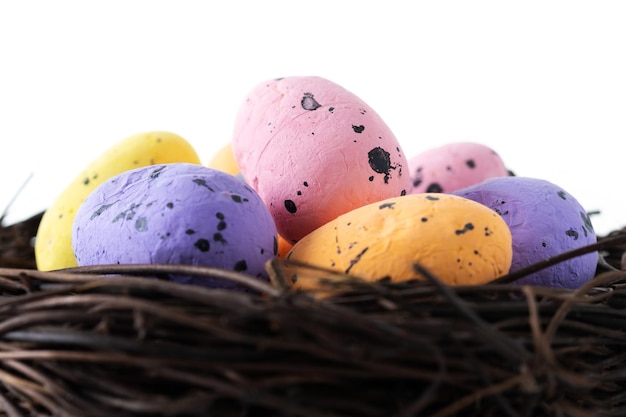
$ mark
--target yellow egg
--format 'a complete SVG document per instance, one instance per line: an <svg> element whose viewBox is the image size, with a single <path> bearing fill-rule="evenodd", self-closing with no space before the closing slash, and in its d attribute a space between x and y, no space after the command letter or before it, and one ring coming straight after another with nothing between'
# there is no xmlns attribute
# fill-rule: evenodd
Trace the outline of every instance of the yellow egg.
<svg viewBox="0 0 626 417"><path fill-rule="evenodd" d="M389 279L396 282L413 279L424 279L414 271L413 265L417 263L426 268L440 280L448 285L484 284L508 272L512 261L512 237L509 227L497 213L481 204L459 196L437 193L423 193L392 198L366 205L340 216L310 233L296 243L287 255L286 259L334 270L346 274L370 280ZM315 280L299 279L296 273L293 286L300 289L316 288Z"/></svg>
<svg viewBox="0 0 626 417"><path fill-rule="evenodd" d="M201 163L198 155L194 148L183 138L170 132L153 131L133 135L115 144L94 160L67 186L45 212L42 218L37 232L34 250L38 270L46 271L77 266L71 245L72 224L79 207L92 190L109 178L128 170L149 165L176 162Z"/></svg>
<svg viewBox="0 0 626 417"><path fill-rule="evenodd" d="M209 162L208 165L209 168L213 168L230 174L236 176L240 174L240 170L238 165L235 159L232 149L232 144L228 142L228 144L219 149L218 151Z"/></svg>

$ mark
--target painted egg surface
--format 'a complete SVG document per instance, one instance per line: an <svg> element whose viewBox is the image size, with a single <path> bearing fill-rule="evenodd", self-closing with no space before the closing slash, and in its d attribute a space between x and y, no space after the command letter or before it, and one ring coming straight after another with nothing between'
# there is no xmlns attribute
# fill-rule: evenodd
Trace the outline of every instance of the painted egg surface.
<svg viewBox="0 0 626 417"><path fill-rule="evenodd" d="M297 242L287 255L287 259L323 267L370 280L386 278L397 281L419 278L412 268L415 263L421 264L442 281L451 285L482 284L508 273L512 258L512 241L509 229L497 213L474 201L453 195L425 193L392 198L364 206L342 215L314 231ZM314 283L295 279L294 287L304 289L314 287Z"/></svg>
<svg viewBox="0 0 626 417"><path fill-rule="evenodd" d="M414 156L408 161L412 183L411 193L438 192L448 193L481 182L486 179L494 177L509 176L509 172L500 156L491 148L479 143L471 142L457 142L429 149Z"/></svg>
<svg viewBox="0 0 626 417"><path fill-rule="evenodd" d="M395 136L378 114L357 96L338 85L321 77L303 76L270 80L257 85L247 96L236 117L232 144L234 154L245 180L260 194L275 219L279 234L292 243L340 215L363 205L408 193L411 178L406 172L407 161Z"/></svg>
<svg viewBox="0 0 626 417"><path fill-rule="evenodd" d="M497 212L510 228L513 240L513 258L511 271L515 271L551 257L580 247L595 243L597 239L590 219L586 211L575 198L560 187L546 180L524 177L503 177L488 179L481 183L457 191L452 193L481 203ZM575 289L595 276L598 252L592 252L560 263L518 280L516 283Z"/></svg>
<svg viewBox="0 0 626 417"><path fill-rule="evenodd" d="M237 178L221 171L193 164L177 163L151 166L128 171L105 181L91 193L80 207L73 225L73 249L79 265L112 264L182 264L208 266L237 271L267 280L264 263L277 254L277 233L272 217L257 193ZM225 283L218 284L203 277L171 277L175 281L211 286L230 286Z"/></svg>

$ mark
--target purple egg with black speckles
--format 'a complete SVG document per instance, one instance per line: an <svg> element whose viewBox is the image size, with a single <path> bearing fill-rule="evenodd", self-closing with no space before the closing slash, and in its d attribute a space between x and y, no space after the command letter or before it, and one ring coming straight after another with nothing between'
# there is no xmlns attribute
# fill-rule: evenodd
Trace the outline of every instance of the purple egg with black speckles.
<svg viewBox="0 0 626 417"><path fill-rule="evenodd" d="M579 202L570 194L557 185L545 180L526 177L498 177L458 190L452 193L484 204L499 213L511 230L513 246L512 272L559 254L597 242L597 237L588 214ZM515 283L572 289L576 289L595 276L598 256L597 252L593 252L573 258L519 279Z"/></svg>
<svg viewBox="0 0 626 417"><path fill-rule="evenodd" d="M79 266L105 264L182 264L214 267L242 272L266 281L265 263L277 254L277 233L274 221L263 201L253 189L234 176L216 169L188 163L173 163L144 167L128 171L113 177L103 183L90 194L79 208L73 225L72 246ZM239 285L206 277L172 276L174 281L212 287L235 288L242 289Z"/></svg>

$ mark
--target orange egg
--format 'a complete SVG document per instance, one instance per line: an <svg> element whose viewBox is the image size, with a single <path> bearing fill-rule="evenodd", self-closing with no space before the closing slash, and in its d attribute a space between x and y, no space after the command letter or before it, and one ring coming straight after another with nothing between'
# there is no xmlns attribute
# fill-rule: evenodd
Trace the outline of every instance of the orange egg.
<svg viewBox="0 0 626 417"><path fill-rule="evenodd" d="M278 235L278 248L277 255L278 259L284 259L288 252L292 249L293 245L284 238L282 236Z"/></svg>
<svg viewBox="0 0 626 417"><path fill-rule="evenodd" d="M509 227L496 212L481 204L459 196L436 193L423 193L392 198L363 206L343 215L315 230L294 244L286 259L334 270L346 274L370 280L388 279L399 281L424 278L414 272L414 264L420 264L445 283L450 285L481 284L487 283L509 272L512 260L512 237ZM316 287L315 281L308 279L298 279L297 272L292 278L295 288L305 289Z"/></svg>

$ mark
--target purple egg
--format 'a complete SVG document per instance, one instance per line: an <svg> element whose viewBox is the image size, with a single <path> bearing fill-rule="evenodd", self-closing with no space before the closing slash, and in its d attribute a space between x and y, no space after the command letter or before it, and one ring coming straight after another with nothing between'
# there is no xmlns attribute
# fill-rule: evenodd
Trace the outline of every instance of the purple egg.
<svg viewBox="0 0 626 417"><path fill-rule="evenodd" d="M492 178L452 193L484 204L500 214L511 230L513 246L512 272L559 254L597 242L597 237L587 212L573 196L549 181L533 178L512 176ZM519 279L516 283L573 289L577 288L595 276L598 257L597 251L573 258Z"/></svg>
<svg viewBox="0 0 626 417"><path fill-rule="evenodd" d="M208 266L237 271L266 280L265 262L277 255L277 233L274 221L264 203L252 188L234 176L218 170L190 163L172 163L144 167L128 171L113 177L103 183L90 194L79 208L73 225L72 246L79 266L103 264L179 264ZM172 276L171 280L213 287L240 288L234 284L202 277Z"/></svg>

